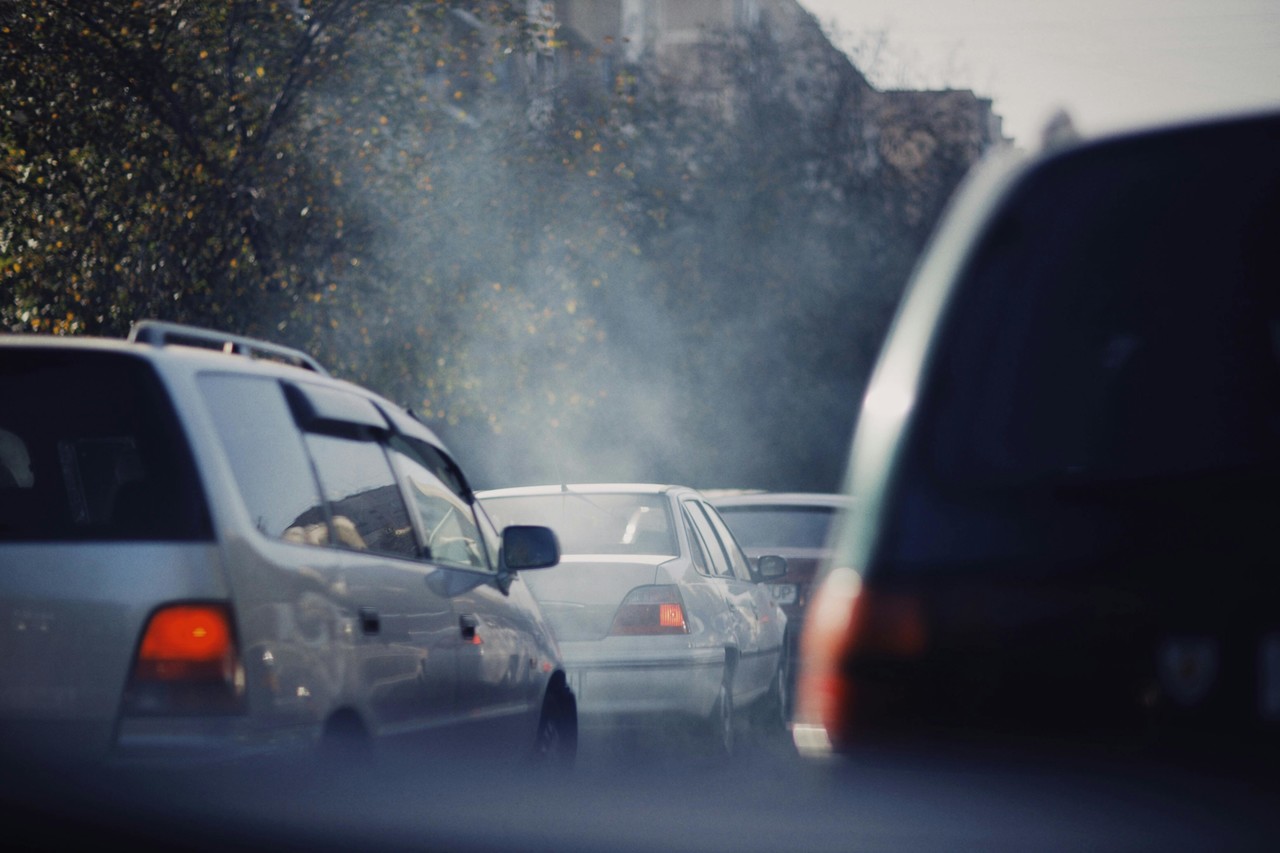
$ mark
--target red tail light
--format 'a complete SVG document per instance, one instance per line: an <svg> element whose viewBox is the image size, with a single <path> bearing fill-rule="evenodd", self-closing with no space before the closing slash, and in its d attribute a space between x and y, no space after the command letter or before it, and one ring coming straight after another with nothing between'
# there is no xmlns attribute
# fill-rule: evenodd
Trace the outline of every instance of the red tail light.
<svg viewBox="0 0 1280 853"><path fill-rule="evenodd" d="M235 640L229 607L221 604L182 604L166 606L153 613L144 631L126 693L125 712L137 714L190 714L235 712L243 709L244 674Z"/></svg>
<svg viewBox="0 0 1280 853"><path fill-rule="evenodd" d="M627 594L615 615L610 632L611 635L659 635L688 633L682 599L677 588L671 585L656 585L635 588Z"/></svg>
<svg viewBox="0 0 1280 853"><path fill-rule="evenodd" d="M851 569L842 568L832 571L819 586L809 606L801 638L801 670L798 684L795 734L797 746L806 751L841 747L848 742L856 701L856 686L849 672L849 663L857 659L902 660L921 657L927 646L926 621L918 599L905 595L877 591L863 586L859 575Z"/></svg>

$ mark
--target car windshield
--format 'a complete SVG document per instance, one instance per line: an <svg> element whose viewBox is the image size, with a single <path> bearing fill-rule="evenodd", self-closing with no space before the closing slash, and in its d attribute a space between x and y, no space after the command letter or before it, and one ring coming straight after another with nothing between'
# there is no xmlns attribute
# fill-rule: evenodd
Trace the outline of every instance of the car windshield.
<svg viewBox="0 0 1280 853"><path fill-rule="evenodd" d="M819 549L824 547L832 524L839 511L833 507L810 506L717 506L718 511L743 547L753 549L775 547L786 548Z"/></svg>
<svg viewBox="0 0 1280 853"><path fill-rule="evenodd" d="M559 540L562 553L568 555L591 555L652 554L673 556L679 554L667 500L657 495L593 493L567 491L543 495L482 498L483 505L500 528L515 524L547 526L554 530Z"/></svg>

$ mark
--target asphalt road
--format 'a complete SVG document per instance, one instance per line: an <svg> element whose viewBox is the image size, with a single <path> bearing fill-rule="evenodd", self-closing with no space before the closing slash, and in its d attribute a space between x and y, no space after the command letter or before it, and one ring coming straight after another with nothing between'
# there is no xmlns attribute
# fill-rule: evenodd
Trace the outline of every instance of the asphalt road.
<svg viewBox="0 0 1280 853"><path fill-rule="evenodd" d="M814 764L797 758L782 738L750 741L733 759L716 758L678 736L632 738L586 732L575 768L565 771L404 755L379 762L284 768L227 768L173 771L79 771L38 765L6 767L0 793L5 825L29 838L28 849L65 849L69 843L126 844L135 848L351 851L638 851L771 851L1280 850L1280 787L1267 781L1069 752L1050 755L981 749L868 749L847 761Z"/></svg>

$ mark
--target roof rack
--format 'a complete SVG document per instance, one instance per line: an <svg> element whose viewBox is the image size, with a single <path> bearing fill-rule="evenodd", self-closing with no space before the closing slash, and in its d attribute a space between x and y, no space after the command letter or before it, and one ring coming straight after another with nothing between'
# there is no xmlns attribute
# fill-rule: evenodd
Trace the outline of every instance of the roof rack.
<svg viewBox="0 0 1280 853"><path fill-rule="evenodd" d="M329 375L316 359L300 350L255 339L187 325L154 320L142 320L132 323L128 337L129 341L161 347L169 343L215 349L230 354L239 354L250 358L265 357L293 364L325 376Z"/></svg>

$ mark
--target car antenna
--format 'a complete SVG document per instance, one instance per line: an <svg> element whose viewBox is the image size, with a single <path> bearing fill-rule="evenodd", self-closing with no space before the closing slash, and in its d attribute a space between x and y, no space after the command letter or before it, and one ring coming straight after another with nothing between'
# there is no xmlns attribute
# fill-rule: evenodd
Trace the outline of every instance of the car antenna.
<svg viewBox="0 0 1280 853"><path fill-rule="evenodd" d="M552 448L552 461L555 471L556 480L560 485L561 494L570 492L564 473L563 465L561 463L562 447L561 443L558 439L554 441Z"/></svg>

